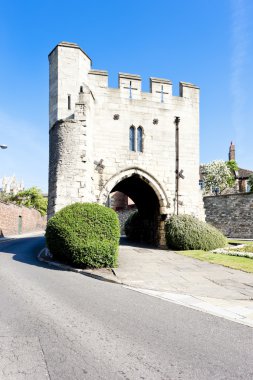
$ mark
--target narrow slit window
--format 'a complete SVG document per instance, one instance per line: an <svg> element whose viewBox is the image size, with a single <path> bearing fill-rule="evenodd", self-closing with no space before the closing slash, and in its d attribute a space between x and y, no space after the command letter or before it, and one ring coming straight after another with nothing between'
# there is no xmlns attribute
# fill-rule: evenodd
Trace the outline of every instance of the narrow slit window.
<svg viewBox="0 0 253 380"><path fill-rule="evenodd" d="M139 152L143 152L143 131L142 127L138 127L137 132L137 151Z"/></svg>
<svg viewBox="0 0 253 380"><path fill-rule="evenodd" d="M68 110L71 110L71 95L68 95Z"/></svg>
<svg viewBox="0 0 253 380"><path fill-rule="evenodd" d="M135 151L135 127L133 126L131 126L129 130L129 147L130 151Z"/></svg>

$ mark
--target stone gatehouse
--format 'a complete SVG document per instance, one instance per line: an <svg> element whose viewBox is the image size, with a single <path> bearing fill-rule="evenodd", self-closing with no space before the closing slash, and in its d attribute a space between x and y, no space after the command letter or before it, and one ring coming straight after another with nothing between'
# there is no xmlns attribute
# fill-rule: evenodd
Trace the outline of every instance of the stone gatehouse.
<svg viewBox="0 0 253 380"><path fill-rule="evenodd" d="M106 205L110 204L110 193L117 191L123 192L133 200L144 219L148 221L153 233L153 240L160 245L164 245L164 220L174 213L188 213L203 219L204 215L202 198L199 186L199 88L190 83L180 82L180 96L172 96L172 82L167 79L150 77L150 92L142 92L142 81L139 75L119 73L118 80L118 88L108 88L108 71L91 69L92 62L86 53L75 43L61 42L49 53L50 75L50 123L49 200L48 213L49 217L66 205L75 202L96 202Z"/></svg>

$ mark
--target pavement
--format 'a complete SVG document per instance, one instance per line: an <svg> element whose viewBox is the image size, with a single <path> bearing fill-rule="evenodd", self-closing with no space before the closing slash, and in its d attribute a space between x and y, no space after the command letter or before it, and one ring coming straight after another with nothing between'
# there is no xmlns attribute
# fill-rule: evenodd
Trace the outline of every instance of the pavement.
<svg viewBox="0 0 253 380"><path fill-rule="evenodd" d="M241 271L183 256L171 251L155 249L140 246L136 247L124 241L120 248L119 261L119 267L113 270L121 283L139 292L143 293L205 312L244 324L253 327L253 274Z"/></svg>
<svg viewBox="0 0 253 380"><path fill-rule="evenodd" d="M112 270L108 269L83 270L72 268L68 266L53 262L42 251L39 257L41 261L45 261L52 265L59 267L66 270L71 270L100 280L118 283L132 290L191 308L253 327L253 274L229 268L223 266L200 261L195 259L179 255L172 251L164 250L153 248L147 245L133 244L122 238L119 253L118 267ZM39 231L34 233L19 235L0 239L0 242L22 237L38 236L45 232Z"/></svg>

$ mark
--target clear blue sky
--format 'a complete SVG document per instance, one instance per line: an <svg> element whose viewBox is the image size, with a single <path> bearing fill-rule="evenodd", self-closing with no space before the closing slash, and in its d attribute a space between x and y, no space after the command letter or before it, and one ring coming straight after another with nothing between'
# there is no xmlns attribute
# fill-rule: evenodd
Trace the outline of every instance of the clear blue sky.
<svg viewBox="0 0 253 380"><path fill-rule="evenodd" d="M47 191L48 145L48 54L55 45L63 40L78 43L93 60L93 68L109 70L110 86L117 86L117 72L127 72L139 74L143 77L143 90L148 92L148 77L153 76L171 79L174 86L174 94L178 94L178 81L185 81L197 84L201 89L200 118L201 134L201 162L208 162L215 159L227 159L228 148L231 140L236 144L236 158L241 167L253 170L253 130L252 126L253 112L252 96L253 82L253 0L110 0L104 1L66 0L0 1L0 35L1 49L0 72L0 144L7 144L9 149L0 151L0 177L14 174L19 178L23 178L26 188L35 185Z"/></svg>

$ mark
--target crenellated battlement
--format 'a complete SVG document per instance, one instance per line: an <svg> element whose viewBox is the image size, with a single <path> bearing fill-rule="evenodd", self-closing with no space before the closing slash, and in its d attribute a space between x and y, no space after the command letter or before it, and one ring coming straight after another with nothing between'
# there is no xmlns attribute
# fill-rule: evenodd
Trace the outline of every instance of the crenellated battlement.
<svg viewBox="0 0 253 380"><path fill-rule="evenodd" d="M153 77L149 78L150 86L150 91L146 92L142 91L142 79L140 75L128 73L118 73L118 88L110 88L108 84L108 72L104 70L91 69L92 62L88 55L75 43L65 42L61 42L49 53L50 73L50 127L59 119L74 118L74 112L75 104L79 102L79 93L81 87L86 88L89 93L92 94L93 100L97 100L100 96L99 94L107 92L107 96L119 97L119 99L126 99L147 102L153 102L155 105L149 104L150 107L156 106L170 107L172 102L181 101L180 98L187 99L198 105L199 92L199 88L191 83L180 82L179 87L179 96L174 97L172 91L172 82L168 79Z"/></svg>
<svg viewBox="0 0 253 380"><path fill-rule="evenodd" d="M120 89L123 94L131 95L132 98L137 98L133 95L138 94L142 92L142 79L140 75L128 73L123 73L119 72L118 75L118 89ZM172 84L171 80L162 78L151 77L149 78L150 86L150 93L154 94L157 98L162 99L160 98L166 99L166 95L172 96ZM101 87L109 88L108 85L109 80L108 71L102 70L93 69L89 71L89 79L91 83ZM199 87L191 83L183 82L179 82L179 96L183 97L187 94L192 90L199 90ZM187 88L188 90L184 90Z"/></svg>

